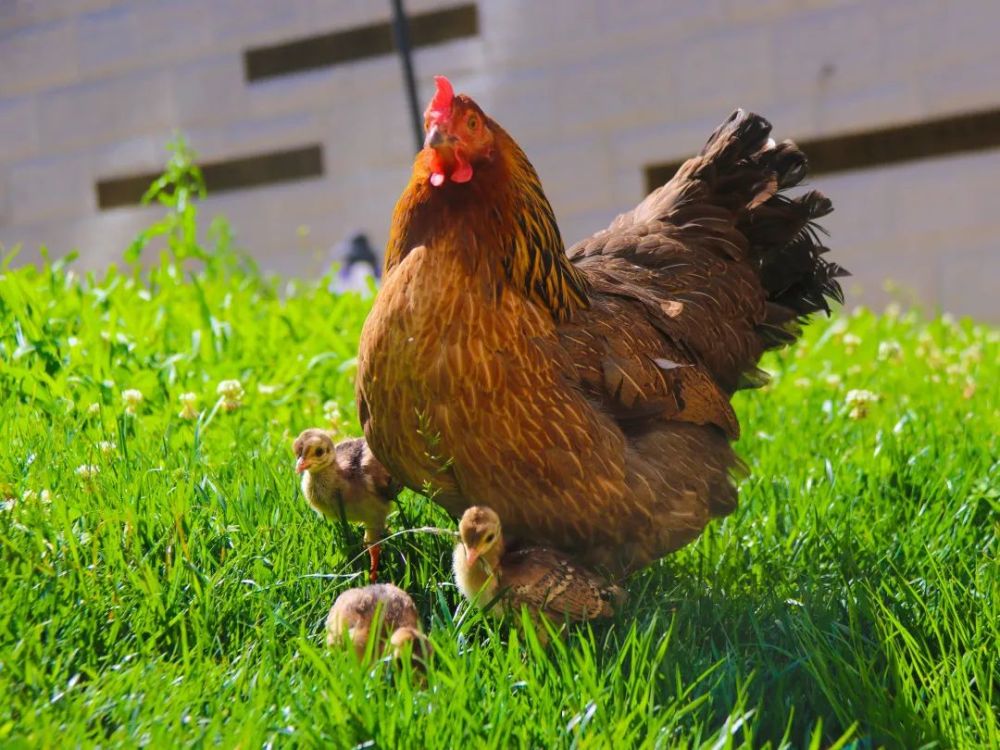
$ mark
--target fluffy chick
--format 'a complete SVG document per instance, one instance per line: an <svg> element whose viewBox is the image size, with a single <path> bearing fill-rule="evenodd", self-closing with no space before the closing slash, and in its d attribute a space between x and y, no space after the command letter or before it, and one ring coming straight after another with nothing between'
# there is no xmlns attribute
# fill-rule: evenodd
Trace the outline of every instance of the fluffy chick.
<svg viewBox="0 0 1000 750"><path fill-rule="evenodd" d="M296 471L302 475L302 490L311 507L326 518L364 524L364 539L370 554L370 581L376 581L380 554L379 541L386 531L385 520L390 510L391 503L401 489L374 455L363 438L348 439L335 444L329 434L323 430L312 428L304 431L296 438L293 447L296 458Z"/></svg>
<svg viewBox="0 0 1000 750"><path fill-rule="evenodd" d="M403 590L391 584L373 584L365 587L347 590L337 597L327 617L326 625L328 646L342 644L349 640L360 660L364 658L369 640L373 635L377 639L373 647L374 658L380 658L388 648L395 658L404 658L408 652L425 664L432 651L430 644L422 630L419 615L410 596Z"/></svg>
<svg viewBox="0 0 1000 750"><path fill-rule="evenodd" d="M396 629L391 635L390 642L393 657L398 660L406 659L408 651L411 657L416 657L420 664L426 665L433 652L432 646L424 633L418 628L404 626Z"/></svg>
<svg viewBox="0 0 1000 750"><path fill-rule="evenodd" d="M535 547L508 550L505 544L500 518L492 509L482 506L474 506L467 509L460 520L459 529L461 541L456 545L453 556L453 569L456 582L465 597L478 606L485 606L499 597L504 608L518 611L523 607L527 608L533 619L546 618L552 621L583 621L612 615L615 606L624 601L624 591L595 573L579 566L568 556L554 549ZM545 639L544 628L537 628L540 638Z"/></svg>

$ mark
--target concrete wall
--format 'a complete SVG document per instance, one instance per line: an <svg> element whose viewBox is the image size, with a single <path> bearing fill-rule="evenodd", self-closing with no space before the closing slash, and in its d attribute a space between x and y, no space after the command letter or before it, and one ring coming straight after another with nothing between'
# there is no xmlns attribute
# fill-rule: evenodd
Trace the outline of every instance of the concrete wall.
<svg viewBox="0 0 1000 750"><path fill-rule="evenodd" d="M118 258L132 236L156 215L156 209L126 208L97 211L95 180L157 169L165 159L164 145L175 128L182 129L204 161L321 142L325 148L326 176L293 184L223 194L206 201L206 214L228 214L242 243L268 268L292 275L321 269L330 247L352 229L365 228L378 246L384 241L392 207L407 178L412 149L397 58L390 56L249 84L243 79L243 49L385 19L389 3L375 0L0 0L0 243L23 243L30 259L43 242L57 255L79 247L83 266L100 267ZM569 242L596 229L643 197L643 167L691 154L735 105L766 113L780 137L810 138L1000 106L1000 3L993 0L632 0L479 0L480 35L416 52L422 100L430 96L432 74L447 73L458 89L469 92L522 143L539 171ZM851 301L883 302L886 276L914 290L925 305L1000 320L1000 200L996 199L1000 159L999 149L816 178L814 185L832 195L838 210L828 221L836 259L853 270ZM410 13L448 5L448 0L407 0Z"/></svg>

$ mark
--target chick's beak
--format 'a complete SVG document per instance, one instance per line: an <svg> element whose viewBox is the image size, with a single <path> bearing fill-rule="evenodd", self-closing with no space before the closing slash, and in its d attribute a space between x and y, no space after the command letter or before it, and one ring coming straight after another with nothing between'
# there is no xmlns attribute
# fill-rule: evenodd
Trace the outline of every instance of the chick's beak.
<svg viewBox="0 0 1000 750"><path fill-rule="evenodd" d="M297 459L295 467L296 472L300 474L309 468L310 464L304 456L302 456Z"/></svg>
<svg viewBox="0 0 1000 750"><path fill-rule="evenodd" d="M467 563L470 566L474 565L479 559L480 553L478 549L465 544Z"/></svg>

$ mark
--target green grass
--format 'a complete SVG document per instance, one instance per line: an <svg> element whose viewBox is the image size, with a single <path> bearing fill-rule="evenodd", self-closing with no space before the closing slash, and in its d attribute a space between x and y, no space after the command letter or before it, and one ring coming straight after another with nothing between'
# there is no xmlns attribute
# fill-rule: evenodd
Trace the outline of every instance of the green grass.
<svg viewBox="0 0 1000 750"><path fill-rule="evenodd" d="M323 283L267 282L250 272L181 278L166 262L147 275L118 271L81 276L59 262L40 268L3 269L0 285L0 497L7 498L0 512L0 746L192 745L240 746L315 744L335 747L1000 747L1000 415L1000 337L995 329L950 320L864 313L814 323L796 350L766 360L773 384L736 399L745 434L738 448L751 467L736 514L709 527L699 541L632 579L629 607L615 622L577 630L547 652L467 610L450 581L448 538L415 534L395 538L384 552L385 575L415 595L438 653L425 684L383 662L363 669L349 655L323 647L322 622L337 591L362 582L361 532L323 522L304 504L293 469L290 440L303 427L326 424L324 402L339 403L345 433L359 433L353 406L353 358L368 302L326 293ZM407 492L390 522L395 529L451 522L429 501ZM246 391L240 408L218 409L217 383L235 377ZM862 388L880 397L852 419L847 393ZM181 420L179 395L199 394L201 419ZM134 416L126 414L122 393L131 388L145 395Z"/></svg>

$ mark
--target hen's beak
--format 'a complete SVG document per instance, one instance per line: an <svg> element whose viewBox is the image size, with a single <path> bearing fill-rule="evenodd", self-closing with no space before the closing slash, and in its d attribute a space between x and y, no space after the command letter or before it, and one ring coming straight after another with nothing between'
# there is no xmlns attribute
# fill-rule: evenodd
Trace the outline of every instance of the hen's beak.
<svg viewBox="0 0 1000 750"><path fill-rule="evenodd" d="M307 459L303 456L298 458L296 462L295 468L296 472L300 474L307 470L311 466Z"/></svg>
<svg viewBox="0 0 1000 750"><path fill-rule="evenodd" d="M452 136L446 133L439 124L432 125L425 138L424 147L438 150L447 147L452 147L456 139Z"/></svg>
<svg viewBox="0 0 1000 750"><path fill-rule="evenodd" d="M470 567L478 561L480 556L480 552L475 548L471 548L467 545L465 545L467 559L467 563Z"/></svg>

